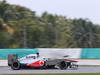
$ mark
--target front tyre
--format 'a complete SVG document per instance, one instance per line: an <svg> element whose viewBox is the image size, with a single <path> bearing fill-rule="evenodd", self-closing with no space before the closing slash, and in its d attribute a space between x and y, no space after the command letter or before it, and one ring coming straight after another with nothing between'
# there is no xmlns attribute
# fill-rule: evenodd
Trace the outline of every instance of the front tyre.
<svg viewBox="0 0 100 75"><path fill-rule="evenodd" d="M79 69L78 68L78 65L76 64L71 64L71 68L75 70Z"/></svg>
<svg viewBox="0 0 100 75"><path fill-rule="evenodd" d="M13 63L12 61L11 68L11 69L15 70L19 70L21 66L19 62L20 61L14 61Z"/></svg>

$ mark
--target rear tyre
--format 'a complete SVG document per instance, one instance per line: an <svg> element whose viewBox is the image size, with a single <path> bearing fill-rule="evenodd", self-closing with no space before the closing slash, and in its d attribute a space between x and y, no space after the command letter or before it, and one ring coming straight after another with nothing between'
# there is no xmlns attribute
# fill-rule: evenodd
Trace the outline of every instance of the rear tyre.
<svg viewBox="0 0 100 75"><path fill-rule="evenodd" d="M19 70L21 65L20 65L19 61L14 61L13 63L12 61L11 68L11 69L15 70Z"/></svg>
<svg viewBox="0 0 100 75"><path fill-rule="evenodd" d="M63 61L59 63L59 68L62 70L67 69L67 66L65 61Z"/></svg>

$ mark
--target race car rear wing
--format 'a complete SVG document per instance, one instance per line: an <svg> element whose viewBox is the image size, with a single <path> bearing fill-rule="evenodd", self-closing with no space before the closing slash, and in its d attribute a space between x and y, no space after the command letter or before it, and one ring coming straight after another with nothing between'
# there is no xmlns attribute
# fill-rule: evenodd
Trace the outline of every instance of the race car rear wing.
<svg viewBox="0 0 100 75"><path fill-rule="evenodd" d="M18 59L18 55L14 54L16 55L8 55L8 66L12 66L11 65L12 62L17 60Z"/></svg>

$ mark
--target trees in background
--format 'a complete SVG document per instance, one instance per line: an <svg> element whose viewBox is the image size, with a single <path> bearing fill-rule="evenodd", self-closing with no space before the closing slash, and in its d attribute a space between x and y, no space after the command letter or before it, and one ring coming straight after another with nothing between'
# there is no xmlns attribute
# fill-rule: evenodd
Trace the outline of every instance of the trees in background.
<svg viewBox="0 0 100 75"><path fill-rule="evenodd" d="M0 1L0 48L97 48L95 47L99 48L100 46L100 25L93 24L92 22L86 19L72 19L62 16L50 14L46 12L44 12L41 16L37 16L35 11L32 11L29 9L28 8L17 5L11 5L9 4L5 1Z"/></svg>

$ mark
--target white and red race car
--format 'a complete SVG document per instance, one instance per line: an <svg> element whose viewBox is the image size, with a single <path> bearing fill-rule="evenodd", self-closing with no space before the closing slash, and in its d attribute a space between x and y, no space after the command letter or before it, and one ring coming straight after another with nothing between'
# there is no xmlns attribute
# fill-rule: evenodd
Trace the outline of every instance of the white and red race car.
<svg viewBox="0 0 100 75"><path fill-rule="evenodd" d="M16 55L8 55L8 65L11 66L12 69L14 70L18 70L22 68L28 67L29 68L39 68L37 69L42 68L54 68L63 69L67 69L69 67L70 68L77 69L78 67L77 63L76 65L77 61L73 60L63 59L57 59L43 58L38 55L40 54L31 54L29 55L28 55L24 57L18 59L18 56Z"/></svg>

